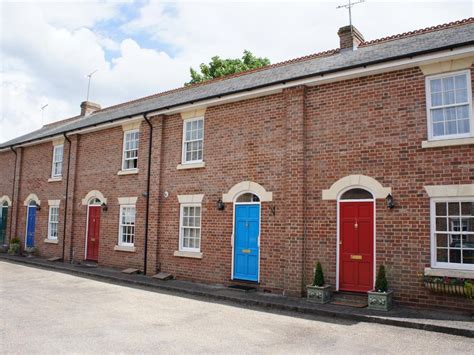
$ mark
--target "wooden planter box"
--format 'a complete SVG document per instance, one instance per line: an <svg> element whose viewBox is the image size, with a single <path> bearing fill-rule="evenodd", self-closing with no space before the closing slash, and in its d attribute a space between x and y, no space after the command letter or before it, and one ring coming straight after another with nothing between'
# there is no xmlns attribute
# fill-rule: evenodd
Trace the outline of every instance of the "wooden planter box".
<svg viewBox="0 0 474 355"><path fill-rule="evenodd" d="M463 285L456 285L440 283L425 281L424 284L426 288L433 292L446 294L464 296L468 298L473 298L473 288L466 287Z"/></svg>
<svg viewBox="0 0 474 355"><path fill-rule="evenodd" d="M389 311L392 307L392 305L393 291L382 292L368 291L368 308L370 309L382 311Z"/></svg>
<svg viewBox="0 0 474 355"><path fill-rule="evenodd" d="M307 300L311 301L312 302L320 303L322 304L330 302L331 298L331 286L329 285L325 285L320 287L318 286L307 286Z"/></svg>

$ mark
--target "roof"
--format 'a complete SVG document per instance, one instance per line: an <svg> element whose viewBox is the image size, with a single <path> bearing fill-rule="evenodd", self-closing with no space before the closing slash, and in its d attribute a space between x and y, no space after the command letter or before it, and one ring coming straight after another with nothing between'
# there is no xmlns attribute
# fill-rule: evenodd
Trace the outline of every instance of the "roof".
<svg viewBox="0 0 474 355"><path fill-rule="evenodd" d="M98 125L148 112L156 111L203 100L251 90L284 82L321 75L327 73L345 70L373 63L378 63L440 50L474 44L474 17L464 20L362 43L356 51L345 51L333 50L315 54L224 77L198 84L184 87L150 96L99 110L86 117L79 116L45 126L35 131L1 144L0 149L23 143L50 137L92 126Z"/></svg>

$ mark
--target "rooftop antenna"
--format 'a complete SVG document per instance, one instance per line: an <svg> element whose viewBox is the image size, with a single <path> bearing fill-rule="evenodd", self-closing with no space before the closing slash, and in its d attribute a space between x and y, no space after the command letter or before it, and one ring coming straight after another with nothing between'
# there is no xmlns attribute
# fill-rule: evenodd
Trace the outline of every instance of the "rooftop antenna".
<svg viewBox="0 0 474 355"><path fill-rule="evenodd" d="M42 124L44 124L44 110L48 105L49 104L45 104L45 105L41 107L42 117Z"/></svg>
<svg viewBox="0 0 474 355"><path fill-rule="evenodd" d="M354 5L359 4L365 2L365 0L361 0L354 2L353 2L350 0L348 0L348 4L341 5L337 6L337 9L344 8L348 9L349 15L349 21L350 25L351 35L353 35L352 19L351 10L351 9Z"/></svg>
<svg viewBox="0 0 474 355"><path fill-rule="evenodd" d="M88 79L88 85L86 101L89 101L90 86L91 80L92 75L96 73L99 70L97 69L95 70L89 74L87 75Z"/></svg>

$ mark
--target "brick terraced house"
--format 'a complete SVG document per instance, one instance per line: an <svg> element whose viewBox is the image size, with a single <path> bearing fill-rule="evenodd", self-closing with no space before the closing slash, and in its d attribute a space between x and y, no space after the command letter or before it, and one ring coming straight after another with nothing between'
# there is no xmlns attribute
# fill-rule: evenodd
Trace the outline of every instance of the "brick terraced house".
<svg viewBox="0 0 474 355"><path fill-rule="evenodd" d="M474 18L469 19L367 42L356 28L344 27L339 30L341 48L162 93L103 109L89 101L81 104L81 115L49 124L40 129L0 145L0 198L1 214L0 244L19 236L23 248L34 245L43 257L60 257L66 262L96 261L99 265L121 268L134 267L151 276L161 270L181 279L228 285L243 282L253 282L260 290L303 296L316 262L321 261L328 282L338 291L364 292L373 289L376 270L383 263L397 302L412 306L473 310L473 301L465 297L432 293L423 286L422 275L474 279L474 119L472 101L474 50Z"/></svg>

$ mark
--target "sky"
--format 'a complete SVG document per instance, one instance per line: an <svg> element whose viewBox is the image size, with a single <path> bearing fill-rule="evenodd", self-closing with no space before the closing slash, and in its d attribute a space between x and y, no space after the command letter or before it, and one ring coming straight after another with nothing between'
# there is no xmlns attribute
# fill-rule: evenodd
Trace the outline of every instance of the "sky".
<svg viewBox="0 0 474 355"><path fill-rule="evenodd" d="M335 8L349 0L321 1L166 1L95 1L0 1L0 143L39 128L44 124L79 115L80 103L86 99L88 82L87 74L97 70L92 77L89 99L105 107L182 86L189 79L189 67L196 68L216 54L224 58L240 57L246 48L258 56L267 57L273 63L339 47L337 29L349 23L347 10ZM364 36L366 41L474 16L474 0L420 1L387 1L367 0L353 7L352 15L353 23Z"/></svg>

